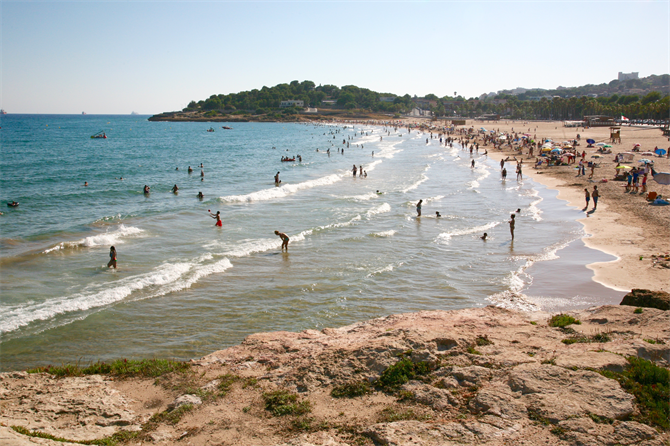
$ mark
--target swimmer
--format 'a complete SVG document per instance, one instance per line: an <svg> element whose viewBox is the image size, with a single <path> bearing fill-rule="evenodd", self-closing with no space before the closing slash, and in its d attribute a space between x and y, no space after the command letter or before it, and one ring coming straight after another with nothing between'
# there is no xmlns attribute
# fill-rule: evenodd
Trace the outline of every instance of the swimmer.
<svg viewBox="0 0 670 446"><path fill-rule="evenodd" d="M421 216L422 204L422 200L423 202L422 198L417 204L416 207L417 213L418 215L416 216L420 217Z"/></svg>
<svg viewBox="0 0 670 446"><path fill-rule="evenodd" d="M486 239L487 241L487 233L484 233L483 236L480 237L481 239L485 241Z"/></svg>
<svg viewBox="0 0 670 446"><path fill-rule="evenodd" d="M86 181L85 180L84 186L88 186L88 182Z"/></svg>
<svg viewBox="0 0 670 446"><path fill-rule="evenodd" d="M201 169L201 173L200 176L203 177L204 177L204 170Z"/></svg>
<svg viewBox="0 0 670 446"><path fill-rule="evenodd" d="M177 185L175 184L172 189L172 192L176 194L177 193L179 189Z"/></svg>
<svg viewBox="0 0 670 446"><path fill-rule="evenodd" d="M179 169L179 167L175 167L177 168L174 170L178 171Z"/></svg>
<svg viewBox="0 0 670 446"><path fill-rule="evenodd" d="M218 210L216 214L212 214L210 210L210 216L216 220L215 226L222 227L222 222L220 216L220 210L219 212Z"/></svg>
<svg viewBox="0 0 670 446"><path fill-rule="evenodd" d="M515 212L518 213L522 212L521 211L519 207Z"/></svg>
<svg viewBox="0 0 670 446"><path fill-rule="evenodd" d="M440 218L441 216L441 215L437 210L436 212L436 218Z"/></svg>
<svg viewBox="0 0 670 446"><path fill-rule="evenodd" d="M117 268L117 255L116 250L114 246L111 246L109 254L110 260L107 265L108 268L111 267L115 269Z"/></svg>
<svg viewBox="0 0 670 446"><path fill-rule="evenodd" d="M378 190L376 190L376 194L380 195L384 193L382 192L381 192Z"/></svg>
<svg viewBox="0 0 670 446"><path fill-rule="evenodd" d="M274 233L279 236L282 240L282 243L281 247L282 251L283 251L285 247L287 252L288 250L288 244L290 239L289 238L285 233L282 233L276 230L275 229Z"/></svg>
<svg viewBox="0 0 670 446"><path fill-rule="evenodd" d="M143 193L145 194L149 194L150 192L150 187L147 185L145 185L143 189Z"/></svg>
<svg viewBox="0 0 670 446"><path fill-rule="evenodd" d="M201 201L204 197L203 193L200 191L197 196L197 198L201 199Z"/></svg>
<svg viewBox="0 0 670 446"><path fill-rule="evenodd" d="M192 170L191 166L189 166L187 171L189 172L187 173L191 173L193 172L193 168Z"/></svg>

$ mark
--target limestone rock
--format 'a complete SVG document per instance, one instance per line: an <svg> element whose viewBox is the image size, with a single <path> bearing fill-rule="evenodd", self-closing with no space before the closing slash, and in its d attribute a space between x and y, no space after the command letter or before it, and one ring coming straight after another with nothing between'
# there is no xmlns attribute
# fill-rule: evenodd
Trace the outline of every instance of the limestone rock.
<svg viewBox="0 0 670 446"><path fill-rule="evenodd" d="M437 410L446 410L459 405L458 401L449 391L442 389L417 381L410 381L402 386L401 389L412 393L416 401L420 403L431 407Z"/></svg>
<svg viewBox="0 0 670 446"><path fill-rule="evenodd" d="M190 404L191 405L202 405L202 400L198 396L190 394L186 394L178 397L173 402L168 405L168 410L174 410L184 405Z"/></svg>
<svg viewBox="0 0 670 446"><path fill-rule="evenodd" d="M626 295L625 295L620 305L625 305L629 306L653 308L664 310L670 309L670 293L662 291L653 291L641 289L634 289Z"/></svg>
<svg viewBox="0 0 670 446"><path fill-rule="evenodd" d="M555 359L555 365L566 368L590 368L600 370L607 370L619 373L623 372L629 365L628 361L622 356L607 352L592 352L568 351L558 355Z"/></svg>

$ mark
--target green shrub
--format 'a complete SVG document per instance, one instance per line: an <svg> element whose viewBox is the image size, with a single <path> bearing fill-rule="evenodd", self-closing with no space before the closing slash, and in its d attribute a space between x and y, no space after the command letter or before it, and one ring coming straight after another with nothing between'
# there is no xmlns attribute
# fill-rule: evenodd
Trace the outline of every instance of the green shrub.
<svg viewBox="0 0 670 446"><path fill-rule="evenodd" d="M185 372L190 371L191 367L189 363L162 359L134 360L120 359L110 363L102 362L96 362L84 368L80 368L79 365L47 366L28 370L28 373L48 373L59 377L104 374L112 375L124 378L131 377L156 377L173 372Z"/></svg>
<svg viewBox="0 0 670 446"><path fill-rule="evenodd" d="M480 346L493 345L493 342L488 339L486 335L482 336L479 336L477 337L475 342L477 346Z"/></svg>
<svg viewBox="0 0 670 446"><path fill-rule="evenodd" d="M311 412L311 405L309 401L298 402L298 395L287 390L281 389L276 391L263 393L263 398L265 402L265 409L272 413L274 416L295 415L301 415Z"/></svg>
<svg viewBox="0 0 670 446"><path fill-rule="evenodd" d="M643 313L643 308L639 308L639 307L634 310L635 315L636 314L640 314Z"/></svg>
<svg viewBox="0 0 670 446"><path fill-rule="evenodd" d="M85 440L75 440L58 437L47 433L36 431L32 431L20 426L11 426L11 429L20 434L36 438L43 438L59 442L63 442L87 445L112 446L115 446L120 443L125 443L138 436L139 432L120 431L110 436L101 439Z"/></svg>
<svg viewBox="0 0 670 446"><path fill-rule="evenodd" d="M670 376L669 370L658 366L651 361L635 357L627 357L630 367L622 373L603 371L599 373L610 378L618 380L624 389L635 396L641 413L633 419L646 424L653 425L665 430L670 429L670 404L670 388L669 384Z"/></svg>
<svg viewBox="0 0 670 446"><path fill-rule="evenodd" d="M471 354L477 355L481 355L481 353L475 349L474 344L467 346L467 352Z"/></svg>
<svg viewBox="0 0 670 446"><path fill-rule="evenodd" d="M578 325L582 323L578 320L577 320L571 316L564 314L553 315L548 324L551 327L557 327L562 328L572 324L576 324Z"/></svg>
<svg viewBox="0 0 670 446"><path fill-rule="evenodd" d="M335 386L331 392L331 396L335 398L352 398L362 396L371 392L370 384L366 381L358 381L356 382L348 383L341 386Z"/></svg>
<svg viewBox="0 0 670 446"><path fill-rule="evenodd" d="M394 390L411 380L420 376L424 376L430 373L431 367L429 363L422 361L415 363L407 358L402 358L400 361L384 370L377 382L379 386L387 390Z"/></svg>

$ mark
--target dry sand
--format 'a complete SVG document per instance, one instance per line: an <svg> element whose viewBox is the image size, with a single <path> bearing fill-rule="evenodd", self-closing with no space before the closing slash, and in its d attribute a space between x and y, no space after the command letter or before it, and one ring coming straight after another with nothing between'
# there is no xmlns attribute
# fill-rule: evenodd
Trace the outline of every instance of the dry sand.
<svg viewBox="0 0 670 446"><path fill-rule="evenodd" d="M592 191L594 185L598 186L600 197L597 212L586 214L579 221L584 224L586 235L583 239L586 245L618 257L614 262L596 263L587 266L594 271L594 280L608 287L623 291L639 288L668 291L670 284L670 271L667 267L667 262L654 262L651 256L670 252L670 206L653 206L648 204L644 194L625 193L624 182L613 181L616 163L613 161L616 153L630 151L636 143L642 144L640 152L653 151L656 146L668 150L670 143L659 128L623 126L621 130L621 143L613 144L612 153L596 160L592 158L598 148L587 148L586 139L592 138L597 142L609 142L609 127L584 128L580 127L564 127L562 122L530 121L480 121L468 120L465 127L493 129L508 132L529 133L538 139L549 138L555 141L573 140L579 133L582 143L577 149L586 151L586 161L597 161L599 165L592 180L588 180L589 168L586 176L576 176L576 165L545 167L536 170L532 168L533 159L528 159L527 150L523 150L524 176L559 192L558 198L568 201L567 205L580 210L584 208L584 187ZM640 166L639 159L647 158L654 160L654 169L659 172L670 172L670 160L666 157L636 155L631 165ZM518 152L507 146L501 151L495 150L490 145L486 147L491 158L497 160L507 157L520 157ZM666 197L670 196L670 186L661 186L650 177L648 181L648 191L655 191ZM508 166L508 178L515 178L513 167ZM610 181L601 182L602 178Z"/></svg>

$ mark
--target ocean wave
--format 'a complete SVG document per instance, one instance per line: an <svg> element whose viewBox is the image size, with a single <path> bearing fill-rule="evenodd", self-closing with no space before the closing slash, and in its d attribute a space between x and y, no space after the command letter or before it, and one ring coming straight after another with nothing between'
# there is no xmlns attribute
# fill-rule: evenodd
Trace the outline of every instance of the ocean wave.
<svg viewBox="0 0 670 446"><path fill-rule="evenodd" d="M381 205L371 209L366 212L366 215L368 219L377 214L389 212L391 211L391 206L387 203L385 203Z"/></svg>
<svg viewBox="0 0 670 446"><path fill-rule="evenodd" d="M370 234L370 236L375 237L391 237L397 233L397 231L395 230L387 230L389 231L384 231Z"/></svg>
<svg viewBox="0 0 670 446"><path fill-rule="evenodd" d="M0 332L10 332L36 321L52 319L58 315L89 310L110 305L128 298L134 293L145 289L150 291L148 295L142 298L152 298L188 288L202 278L212 274L223 272L233 266L227 258L211 264L201 264L201 260L211 258L211 254L192 262L166 263L157 267L150 272L123 279L97 287L97 290L89 290L69 296L52 299L42 303L25 305L21 307L5 308L0 307Z"/></svg>
<svg viewBox="0 0 670 446"><path fill-rule="evenodd" d="M414 183L406 188L401 190L402 193L406 193L417 188L423 183L429 179L429 177L424 173L422 173L419 180ZM428 170L427 168L426 171Z"/></svg>
<svg viewBox="0 0 670 446"><path fill-rule="evenodd" d="M336 174L332 174L324 177L295 184L286 184L280 187L274 187L243 195L236 195L219 197L218 201L225 203L245 203L282 198L299 191L316 187L321 186L329 185L341 180L343 176Z"/></svg>
<svg viewBox="0 0 670 446"><path fill-rule="evenodd" d="M372 276L384 273L393 271L394 269L399 267L403 265L403 262L399 262L396 264L390 264L385 267L378 270L372 272L366 275L366 278L372 277Z"/></svg>
<svg viewBox="0 0 670 446"><path fill-rule="evenodd" d="M117 230L87 237L81 240L64 242L59 243L41 252L45 254L52 252L67 249L75 249L84 247L107 246L125 243L122 239L124 237L136 236L144 232L142 229L135 227L121 224Z"/></svg>
<svg viewBox="0 0 670 446"><path fill-rule="evenodd" d="M439 244L446 244L450 241L453 236L457 236L466 235L477 233L490 229L500 224L500 222L492 222L485 225L456 230L449 232L441 233L436 237L435 242Z"/></svg>

